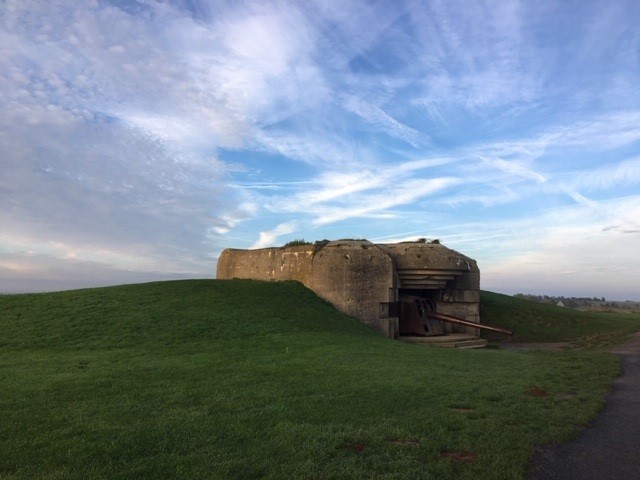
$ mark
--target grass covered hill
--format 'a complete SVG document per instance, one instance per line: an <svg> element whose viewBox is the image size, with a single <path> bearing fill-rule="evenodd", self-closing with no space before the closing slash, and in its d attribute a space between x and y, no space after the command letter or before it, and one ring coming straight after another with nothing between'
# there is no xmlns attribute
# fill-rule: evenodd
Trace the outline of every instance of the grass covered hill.
<svg viewBox="0 0 640 480"><path fill-rule="evenodd" d="M587 312L544 304L491 292L483 291L481 295L481 318L483 323L505 327L515 332L512 340L524 342L568 342L577 347L600 347L618 343L626 339L632 333L640 330L640 314L605 312ZM488 338L505 340L498 334L489 334Z"/></svg>
<svg viewBox="0 0 640 480"><path fill-rule="evenodd" d="M471 351L430 348L389 340L342 314L297 283L210 280L167 282L31 295L0 295L0 479L12 479L368 479L523 479L533 445L569 437L595 414L619 366L613 356L583 350L554 353L491 350Z"/></svg>

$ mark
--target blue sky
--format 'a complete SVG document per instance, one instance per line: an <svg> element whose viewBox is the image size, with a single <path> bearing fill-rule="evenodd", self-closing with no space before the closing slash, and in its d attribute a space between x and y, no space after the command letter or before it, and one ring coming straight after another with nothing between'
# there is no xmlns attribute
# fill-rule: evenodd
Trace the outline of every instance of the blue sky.
<svg viewBox="0 0 640 480"><path fill-rule="evenodd" d="M478 260L484 290L640 299L640 3L636 1L424 2L254 1L49 1L5 0L0 9L0 292L37 291L164 279L214 276L217 254L225 247L252 248L279 245L293 239L367 238L377 243L429 237Z"/></svg>

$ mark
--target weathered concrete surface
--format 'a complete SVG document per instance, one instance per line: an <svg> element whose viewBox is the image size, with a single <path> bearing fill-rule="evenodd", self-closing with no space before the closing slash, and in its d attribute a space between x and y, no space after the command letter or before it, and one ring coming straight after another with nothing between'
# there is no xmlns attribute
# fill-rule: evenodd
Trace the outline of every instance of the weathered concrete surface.
<svg viewBox="0 0 640 480"><path fill-rule="evenodd" d="M241 278L273 281L296 280L313 290L322 298L332 303L339 309L386 335L394 337L398 334L398 319L388 314L388 310L383 307L390 302L398 302L400 293L418 289L435 302L437 311L479 323L479 298L480 274L476 261L442 245L417 242L409 242L397 244L375 244L362 240L352 241L336 241L323 245L310 245L252 250L227 249L223 251L218 260L217 279ZM479 336L479 330L469 327L445 324L446 331L467 333Z"/></svg>
<svg viewBox="0 0 640 480"><path fill-rule="evenodd" d="M298 280L310 288L312 269L312 263L316 248L313 244L283 248L270 248L251 250L226 249L221 254L218 260L217 273L217 278L222 279L238 278L271 281Z"/></svg>
<svg viewBox="0 0 640 480"><path fill-rule="evenodd" d="M446 348L455 348L468 349L483 348L488 344L487 340L477 338L476 336L462 333L454 333L444 336L428 336L422 337L414 336L402 337L402 340L406 342L426 346L436 346Z"/></svg>
<svg viewBox="0 0 640 480"><path fill-rule="evenodd" d="M340 310L359 319L364 323L386 334L390 329L389 320L380 316L380 302L391 302L390 291L395 287L394 276L394 266L391 257L377 246L369 242L357 241L336 241L328 244L317 252L313 260L313 275L310 287L322 298L332 303Z"/></svg>
<svg viewBox="0 0 640 480"><path fill-rule="evenodd" d="M463 255L440 244L415 242L405 242L394 244L379 244L380 248L391 255L395 259L396 268L400 270L430 269L435 270L441 270L474 271L478 272L478 268L476 262L472 259Z"/></svg>
<svg viewBox="0 0 640 480"><path fill-rule="evenodd" d="M457 302L452 300L444 301L439 299L437 302L437 312L471 321L476 323L480 323L479 306L479 302ZM463 332L480 337L480 330L472 327L457 325L446 324L448 331Z"/></svg>

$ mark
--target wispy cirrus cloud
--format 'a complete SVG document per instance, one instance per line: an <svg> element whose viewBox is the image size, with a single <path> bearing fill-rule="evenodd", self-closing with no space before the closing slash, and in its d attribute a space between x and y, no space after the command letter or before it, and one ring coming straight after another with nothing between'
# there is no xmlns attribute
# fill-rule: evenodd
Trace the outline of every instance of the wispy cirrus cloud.
<svg viewBox="0 0 640 480"><path fill-rule="evenodd" d="M395 216L392 208L406 206L419 199L427 198L440 193L460 183L454 176L428 176L429 169L451 162L451 159L437 158L405 162L392 167L376 167L348 172L329 171L316 178L302 190L290 196L282 196L276 195L265 199L265 206L270 212L290 214L304 212L311 223L317 225L324 225L354 218L391 218Z"/></svg>
<svg viewBox="0 0 640 480"><path fill-rule="evenodd" d="M609 166L606 168L598 168L594 170L572 172L571 177L565 181L574 188L581 190L598 190L616 187L634 185L640 184L640 157L634 157Z"/></svg>
<svg viewBox="0 0 640 480"><path fill-rule="evenodd" d="M400 122L386 113L383 109L376 105L371 104L355 96L350 96L345 99L344 107L348 110L363 118L366 122L380 128L385 132L406 142L415 147L419 146L422 143L426 143L428 136Z"/></svg>
<svg viewBox="0 0 640 480"><path fill-rule="evenodd" d="M480 159L483 165L503 172L510 176L520 177L526 180L532 180L541 183L547 182L547 178L544 176L524 166L516 161L507 161L498 157L493 157L479 156Z"/></svg>
<svg viewBox="0 0 640 480"><path fill-rule="evenodd" d="M579 191L587 180L578 176L568 177L566 171L554 165L550 167L545 160L549 156L577 146L593 150L610 148L601 145L603 137L614 137L615 147L631 145L640 139L632 124L634 113L628 112L588 122L581 122L568 126L555 127L530 138L476 145L451 152L450 156L407 161L388 166L381 165L359 170L343 172L332 171L324 173L286 197L275 195L265 198L265 206L270 212L291 214L305 212L312 225L325 225L353 218L392 218L397 215L395 207L413 205L417 199L428 199L428 204L458 208L476 203L490 208L502 205L517 205L528 198L542 195L551 198L558 195L566 196L576 203L596 209L600 208L598 201L588 198ZM609 187L622 182L633 183L635 178L634 162L623 161L597 173ZM456 176L443 176L445 169Z"/></svg>
<svg viewBox="0 0 640 480"><path fill-rule="evenodd" d="M606 252L617 235L631 238L637 227L633 200L638 191L638 150L640 143L640 36L634 22L640 13L638 1L625 0L609 5L587 1L578 9L570 3L548 0L528 4L516 1L456 3L433 0L425 2L305 2L108 1L73 4L59 0L45 2L0 2L0 180L0 230L11 233L0 238L5 284L23 274L48 278L56 268L86 280L93 270L104 277L130 279L133 271L150 275L211 275L217 253L226 246L247 247L281 243L293 235L314 238L369 236L373 238L440 237L487 261L484 277L518 275L516 262L501 262L497 255L513 258L528 243L532 255L547 251L544 242L528 242L535 235L553 244L565 234L576 240L574 253L559 248L567 257L562 272L571 271L578 254L594 254L582 232L599 231L588 240ZM548 212L563 212L572 222L555 220ZM630 259L627 272L638 267Z"/></svg>
<svg viewBox="0 0 640 480"><path fill-rule="evenodd" d="M403 189L393 192L388 190L364 196L360 201L351 203L347 206L326 206L318 209L318 214L312 222L319 225L340 221L355 217L392 218L396 217L390 209L396 207L410 204L417 200L443 191L460 183L453 177L449 177L424 180L410 180L403 185Z"/></svg>

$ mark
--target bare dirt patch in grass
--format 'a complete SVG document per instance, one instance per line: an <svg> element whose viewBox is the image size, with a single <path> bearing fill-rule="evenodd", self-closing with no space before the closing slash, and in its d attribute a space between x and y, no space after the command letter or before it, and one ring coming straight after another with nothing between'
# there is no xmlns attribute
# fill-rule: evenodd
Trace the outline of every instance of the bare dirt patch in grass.
<svg viewBox="0 0 640 480"><path fill-rule="evenodd" d="M441 453L441 458L447 458L466 463L475 461L477 459L477 455L475 453L467 451L445 451Z"/></svg>
<svg viewBox="0 0 640 480"><path fill-rule="evenodd" d="M531 396L536 397L546 397L549 395L547 391L541 389L535 386L532 386L527 389L526 393Z"/></svg>

